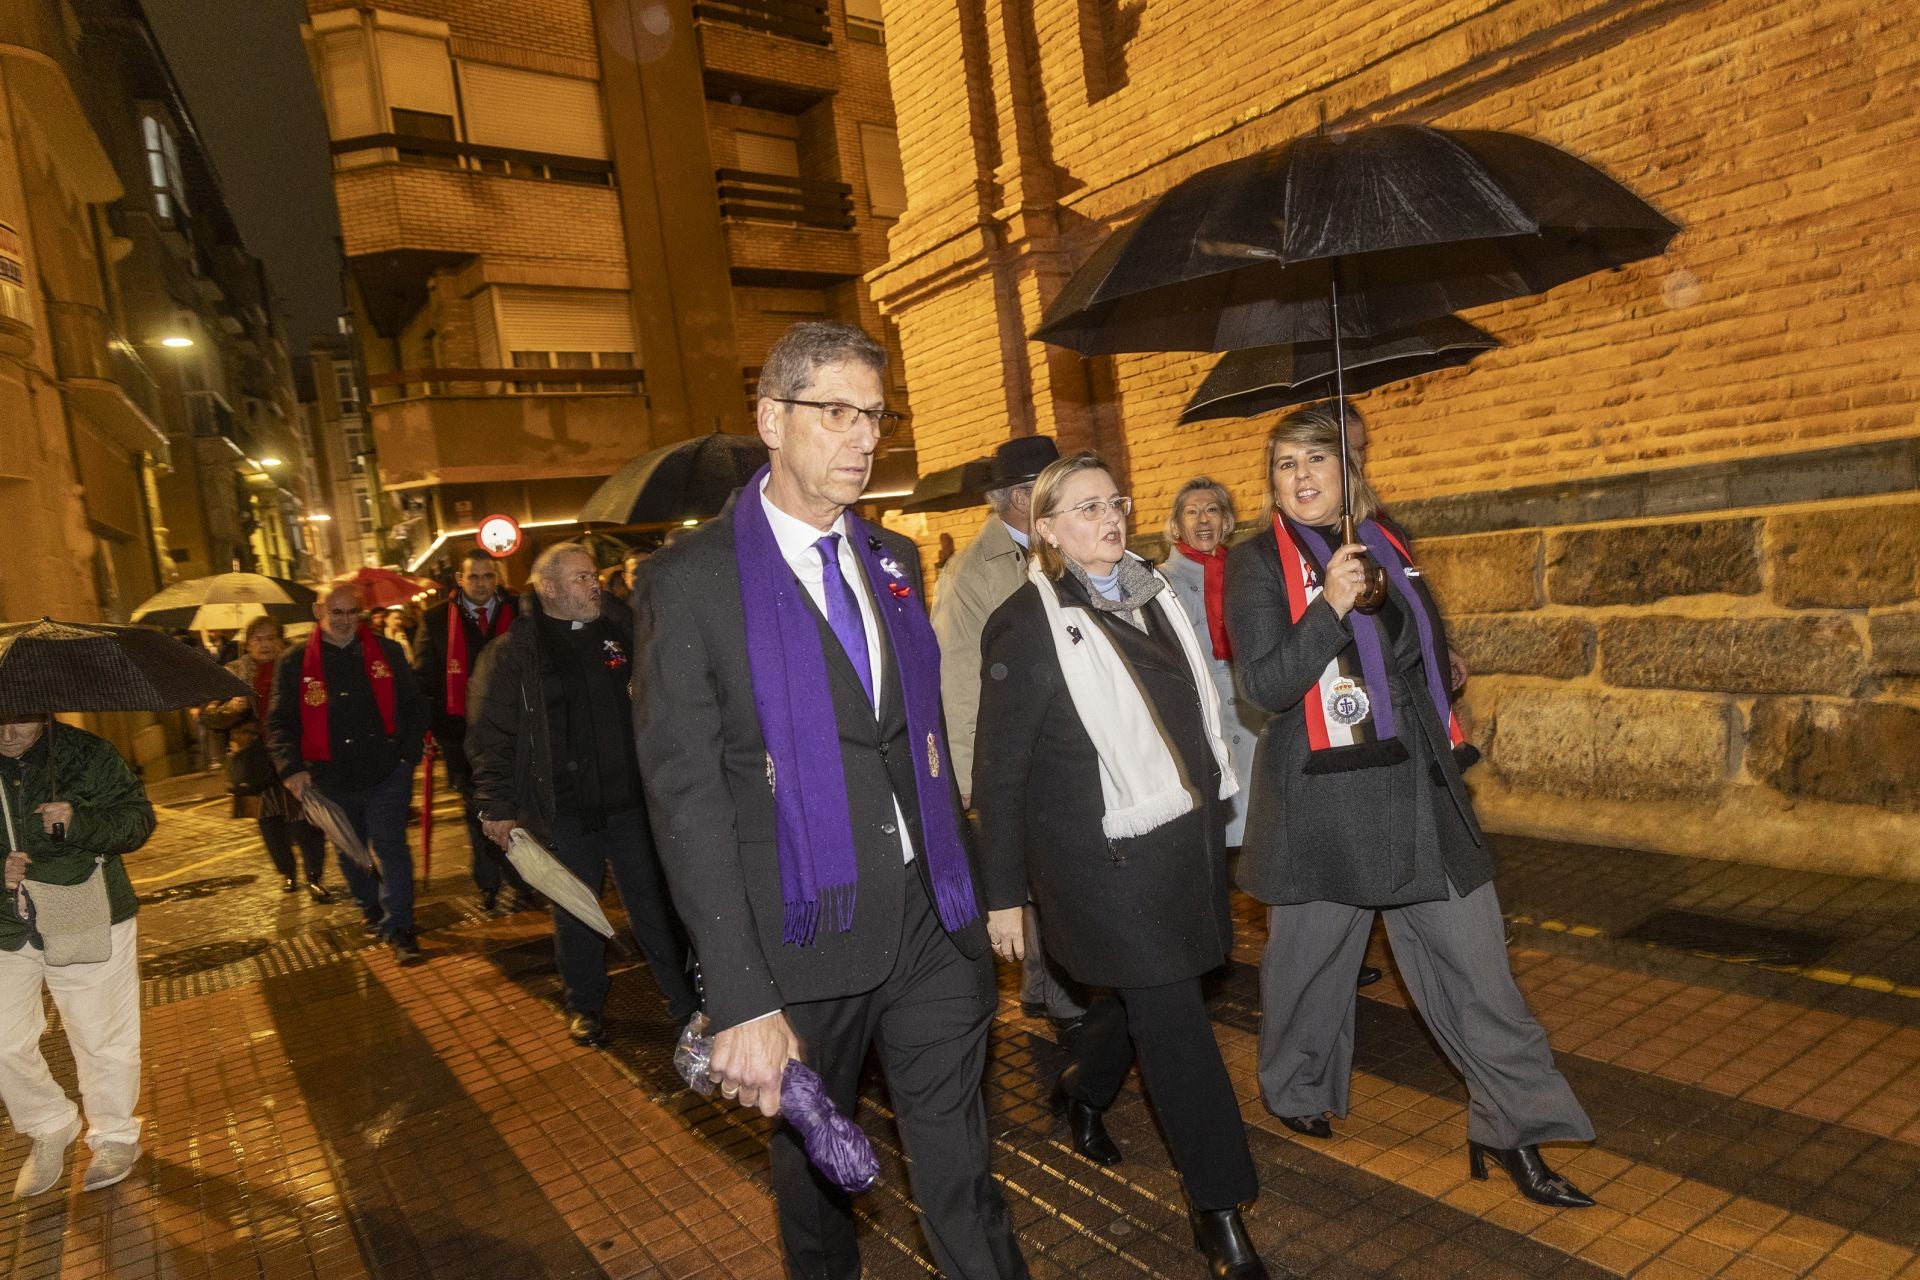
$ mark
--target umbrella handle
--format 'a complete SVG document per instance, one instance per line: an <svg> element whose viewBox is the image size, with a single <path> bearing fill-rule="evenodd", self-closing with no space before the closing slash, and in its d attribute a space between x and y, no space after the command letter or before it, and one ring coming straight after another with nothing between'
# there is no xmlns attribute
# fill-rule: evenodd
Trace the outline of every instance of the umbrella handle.
<svg viewBox="0 0 1920 1280"><path fill-rule="evenodd" d="M1362 553L1361 563L1365 576L1365 585L1352 606L1355 610L1368 615L1375 613L1383 606L1388 596L1389 586L1385 570L1368 555ZM1350 514L1344 514L1342 520L1342 541L1351 544L1359 541L1355 522Z"/></svg>

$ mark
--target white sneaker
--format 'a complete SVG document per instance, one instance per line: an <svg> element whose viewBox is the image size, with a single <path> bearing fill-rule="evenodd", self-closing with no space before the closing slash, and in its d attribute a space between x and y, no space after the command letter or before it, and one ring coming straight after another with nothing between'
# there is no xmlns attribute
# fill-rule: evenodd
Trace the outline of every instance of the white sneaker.
<svg viewBox="0 0 1920 1280"><path fill-rule="evenodd" d="M41 1195L59 1184L65 1171L66 1151L81 1131L84 1122L77 1113L71 1123L53 1136L34 1139L30 1153L21 1167L14 1193L15 1200L24 1200Z"/></svg>
<svg viewBox="0 0 1920 1280"><path fill-rule="evenodd" d="M84 1190L91 1191L102 1189L122 1181L129 1176L143 1151L138 1141L130 1143L103 1142L95 1152L83 1181Z"/></svg>

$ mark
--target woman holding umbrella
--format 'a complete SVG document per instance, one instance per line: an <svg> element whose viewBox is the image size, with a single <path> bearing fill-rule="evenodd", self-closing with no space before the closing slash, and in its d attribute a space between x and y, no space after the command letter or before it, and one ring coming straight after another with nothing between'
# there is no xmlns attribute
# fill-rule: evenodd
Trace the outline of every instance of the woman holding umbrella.
<svg viewBox="0 0 1920 1280"><path fill-rule="evenodd" d="M1126 518L1132 506L1099 458L1084 453L1047 465L1034 482L1030 579L992 612L982 635L982 676L973 789L980 813L990 941L1003 960L1024 956L1023 906L1037 903L1044 949L1078 982L1108 991L1094 999L1072 1044L1073 1058L1055 1087L1054 1110L1066 1118L1075 1151L1100 1165L1122 1160L1102 1121L1136 1056L1187 1192L1195 1241L1216 1277L1266 1277L1239 1212L1259 1191L1236 1098L1203 1003L1199 977L1225 961L1231 940L1221 806L1237 788L1205 651L1163 576L1126 550Z"/></svg>
<svg viewBox="0 0 1920 1280"><path fill-rule="evenodd" d="M1233 548L1227 564L1228 628L1243 692L1273 712L1255 756L1238 884L1269 907L1269 939L1261 965L1260 1085L1267 1106L1298 1134L1331 1137L1325 1113L1347 1114L1356 997L1351 977L1364 954L1374 913L1381 910L1402 976L1428 1027L1469 1086L1469 1170L1480 1179L1491 1157L1529 1198L1552 1207L1585 1207L1594 1202L1545 1164L1539 1143L1593 1140L1593 1128L1553 1061L1547 1039L1512 980L1488 851L1460 774L1476 757L1451 715L1445 627L1399 530L1377 516L1377 500L1357 464L1342 478L1339 421L1323 409L1307 409L1284 418L1269 435L1266 454L1275 514L1272 529ZM1370 560L1386 572L1387 595L1375 612L1362 612ZM1339 536L1346 507L1358 525L1355 541Z"/></svg>
<svg viewBox="0 0 1920 1280"><path fill-rule="evenodd" d="M269 616L254 618L245 628L242 655L226 668L253 690L252 697L238 697L209 705L202 712L203 722L213 729L229 733L228 776L238 818L250 811L257 821L263 843L287 893L297 892L303 885L316 903L332 902L332 895L324 886L325 833L306 821L301 805L281 783L264 740L263 724L271 697L275 668L286 647L283 624ZM296 867L295 846L301 856Z"/></svg>

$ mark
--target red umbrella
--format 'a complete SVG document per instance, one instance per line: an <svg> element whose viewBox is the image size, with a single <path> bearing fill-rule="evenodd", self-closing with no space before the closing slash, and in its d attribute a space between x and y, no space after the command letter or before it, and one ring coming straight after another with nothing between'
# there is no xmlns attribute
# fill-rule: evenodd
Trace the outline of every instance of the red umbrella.
<svg viewBox="0 0 1920 1280"><path fill-rule="evenodd" d="M334 585L352 585L359 588L367 609L385 609L414 602L419 595L436 593L438 585L430 579L417 577L382 568L365 567L334 579Z"/></svg>
<svg viewBox="0 0 1920 1280"><path fill-rule="evenodd" d="M423 853L422 888L430 887L432 848L434 783L433 770L438 753L437 741L430 732L425 740L422 764L421 839Z"/></svg>

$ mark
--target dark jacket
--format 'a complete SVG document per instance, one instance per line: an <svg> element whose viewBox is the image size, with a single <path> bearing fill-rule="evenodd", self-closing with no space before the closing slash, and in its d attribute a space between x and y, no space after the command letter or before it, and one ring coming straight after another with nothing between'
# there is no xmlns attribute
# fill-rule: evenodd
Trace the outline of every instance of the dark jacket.
<svg viewBox="0 0 1920 1280"><path fill-rule="evenodd" d="M449 714L446 701L449 609L444 602L427 613L414 639L413 669L429 708L429 725L436 738L442 742L463 738L468 718ZM483 648L502 636L486 638L461 609L460 618L467 635L468 684L467 689L469 713L473 706L473 680Z"/></svg>
<svg viewBox="0 0 1920 1280"><path fill-rule="evenodd" d="M554 780L557 754L548 720L546 674L552 664L544 658L539 622L542 614L536 593L528 590L518 602L518 614L506 635L484 649L469 685L465 743L473 775L475 812L484 820L512 820L543 844L551 848L556 810ZM627 606L611 595L602 594L603 614L632 654L633 650L633 617Z"/></svg>
<svg viewBox="0 0 1920 1280"><path fill-rule="evenodd" d="M878 986L891 971L900 940L906 874L927 875L924 856L915 859L912 873L903 866L894 803L895 795L917 849L921 847L915 774L896 662L882 627L882 704L877 718L852 666L819 618L840 734L858 875L853 926L845 932L823 929L807 948L785 944L774 803L746 648L731 506L723 515L652 558L635 606L639 657L634 703L637 740L654 833L677 907L701 959L707 1010L717 1031L792 1003L857 995ZM912 591L924 600L916 550L908 540L876 529L888 553L911 573ZM987 948L983 918L948 935L964 956L983 960ZM958 794L948 778L945 797L958 814ZM976 902L986 902L974 865Z"/></svg>
<svg viewBox="0 0 1920 1280"><path fill-rule="evenodd" d="M1250 781L1248 819L1238 871L1238 885L1262 902L1281 904L1326 900L1360 906L1388 906L1446 898L1448 880L1463 895L1492 879L1493 866L1444 728L1428 694L1416 625L1402 625L1390 655L1390 694L1408 759L1385 767L1312 774L1304 772L1310 752L1301 705L1330 661L1352 642L1352 616L1340 619L1323 597L1315 599L1296 624L1292 621L1276 541L1269 532L1234 545L1227 562L1227 619L1239 685L1248 698L1275 713L1261 733ZM1446 654L1444 629L1436 639L1439 653Z"/></svg>
<svg viewBox="0 0 1920 1280"><path fill-rule="evenodd" d="M341 727L347 717L337 713L344 700L358 699L354 710L368 707L374 695L357 657L346 678L329 687L329 723L332 759L308 761L302 755L301 678L307 646L326 643L317 628L306 641L293 647L282 658L276 668L272 700L267 719L268 745L282 780L307 770L320 791L365 789L347 785L347 779L366 776L369 759L380 761L386 774L402 763L410 770L420 762L427 728L427 706L416 681L410 678L404 650L393 640L376 636L382 656L394 674L395 721L392 735L377 734L364 741L346 736ZM364 785L376 784L381 778L374 777Z"/></svg>
<svg viewBox="0 0 1920 1280"><path fill-rule="evenodd" d="M110 743L91 733L62 724L53 726L17 760L0 757L0 786L5 788L17 848L28 854L27 881L59 885L79 885L93 874L96 858L102 856L112 922L119 923L136 915L137 902L121 857L143 846L155 826L155 814L138 778ZM0 949L14 951L30 940L28 929L15 910L13 893L0 892ZM75 813L59 843L45 832L36 806L57 799L71 804Z"/></svg>
<svg viewBox="0 0 1920 1280"><path fill-rule="evenodd" d="M981 821L983 867L992 908L1019 906L1032 890L1048 955L1084 984L1123 987L1155 986L1195 976L1223 964L1232 943L1217 766L1206 734L1199 693L1184 655L1154 603L1141 610L1150 632L1089 608L1083 584L1068 576L1052 588L1081 625L1102 627L1129 665L1198 801L1197 808L1141 836L1111 841L1104 833L1099 757L1066 684L1037 584L1026 583L991 614L983 633L978 728L975 745L974 794Z"/></svg>

